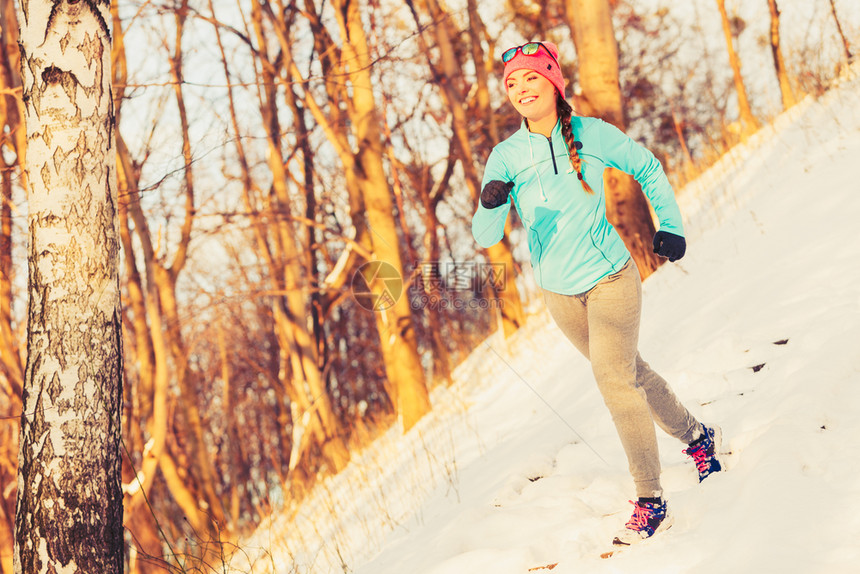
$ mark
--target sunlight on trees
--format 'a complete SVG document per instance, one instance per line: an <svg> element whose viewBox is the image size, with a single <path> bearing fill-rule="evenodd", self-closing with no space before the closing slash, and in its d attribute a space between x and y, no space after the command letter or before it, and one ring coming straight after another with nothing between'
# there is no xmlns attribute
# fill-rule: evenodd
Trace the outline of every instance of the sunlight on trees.
<svg viewBox="0 0 860 574"><path fill-rule="evenodd" d="M678 189L779 112L824 91L855 57L860 15L845 1L697 0L690 3L558 0L513 0L498 6L470 0L244 1L234 4L203 0L23 3L31 17L24 21L11 0L0 0L0 117L3 123L0 220L0 574L13 572L13 554L28 573L52 515L51 501L65 500L92 470L60 455L80 451L78 440L96 446L108 475L93 478L106 505L81 502L90 517L82 525L118 521L116 503L125 504L121 538L102 541L128 573L214 570L261 521L292 506L385 431L409 432L430 411L433 389L450 384L457 364L497 329L508 337L523 325L536 292L516 214L505 242L483 251L468 232L485 161L492 147L520 126L500 84L500 49L534 38L558 43L571 101L582 114L601 116L653 149ZM638 187L613 174L606 201L644 276L658 265L647 247L654 227ZM31 486L43 468L40 457L55 457L61 473L44 478L51 494L37 501ZM50 559L70 560L75 551L64 549Z"/></svg>

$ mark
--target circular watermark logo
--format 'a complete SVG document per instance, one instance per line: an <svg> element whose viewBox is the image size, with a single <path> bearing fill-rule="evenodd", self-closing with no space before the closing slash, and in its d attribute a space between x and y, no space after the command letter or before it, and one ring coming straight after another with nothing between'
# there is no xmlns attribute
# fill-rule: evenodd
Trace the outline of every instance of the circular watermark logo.
<svg viewBox="0 0 860 574"><path fill-rule="evenodd" d="M354 275L351 287L353 296L359 305L366 310L375 311L384 311L394 306L402 296L403 290L403 278L396 268L392 265L383 261L371 261L361 265Z"/></svg>

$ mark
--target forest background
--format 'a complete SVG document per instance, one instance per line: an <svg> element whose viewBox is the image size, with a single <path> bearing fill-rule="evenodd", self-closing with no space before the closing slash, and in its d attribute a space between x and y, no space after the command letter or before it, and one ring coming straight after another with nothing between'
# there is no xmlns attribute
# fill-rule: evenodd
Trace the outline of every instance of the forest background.
<svg viewBox="0 0 860 574"><path fill-rule="evenodd" d="M397 423L406 431L431 408L427 390L448 383L454 366L495 329L515 333L536 290L515 220L507 242L483 251L471 239L469 224L478 196L482 166L492 146L520 126L499 82L501 49L535 38L559 44L571 99L579 113L610 120L656 153L677 188L801 97L821 94L852 58L860 30L860 14L844 0L691 1L557 0L543 3L512 0L494 6L432 0L329 2L146 0L112 4L112 60L119 203L123 342L122 465L126 571L157 572L191 564L214 565L223 551L266 517L302 499L320 478L344 468L354 452ZM0 573L12 572L19 442L27 347L27 193L22 183L25 138L18 22L14 1L0 0L0 116L3 122L0 234ZM625 237L646 274L660 264L640 247L654 223L638 213ZM610 209L642 199L638 189L609 181Z"/></svg>

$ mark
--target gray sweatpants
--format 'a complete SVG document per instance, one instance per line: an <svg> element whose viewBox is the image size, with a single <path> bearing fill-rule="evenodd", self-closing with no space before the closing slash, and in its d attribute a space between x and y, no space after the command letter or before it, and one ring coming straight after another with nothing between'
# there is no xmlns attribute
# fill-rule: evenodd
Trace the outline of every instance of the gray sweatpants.
<svg viewBox="0 0 860 574"><path fill-rule="evenodd" d="M564 295L544 290L544 297L550 313L559 327L585 357L589 358L598 387L609 410L626 453L638 497L657 497L662 495L660 480L660 465L654 421L668 434L687 444L699 435L700 424L680 402L667 383L644 362L637 351L642 299L640 276L632 257L622 270L606 277L590 290L579 295Z"/></svg>

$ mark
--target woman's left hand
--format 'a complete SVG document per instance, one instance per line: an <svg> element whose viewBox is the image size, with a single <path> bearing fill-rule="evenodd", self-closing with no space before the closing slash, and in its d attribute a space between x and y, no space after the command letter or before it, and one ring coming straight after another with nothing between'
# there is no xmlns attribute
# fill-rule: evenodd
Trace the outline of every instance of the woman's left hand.
<svg viewBox="0 0 860 574"><path fill-rule="evenodd" d="M686 241L684 237L668 232L661 230L657 231L653 239L653 249L656 254L667 258L672 262L680 259L684 256L686 249Z"/></svg>

